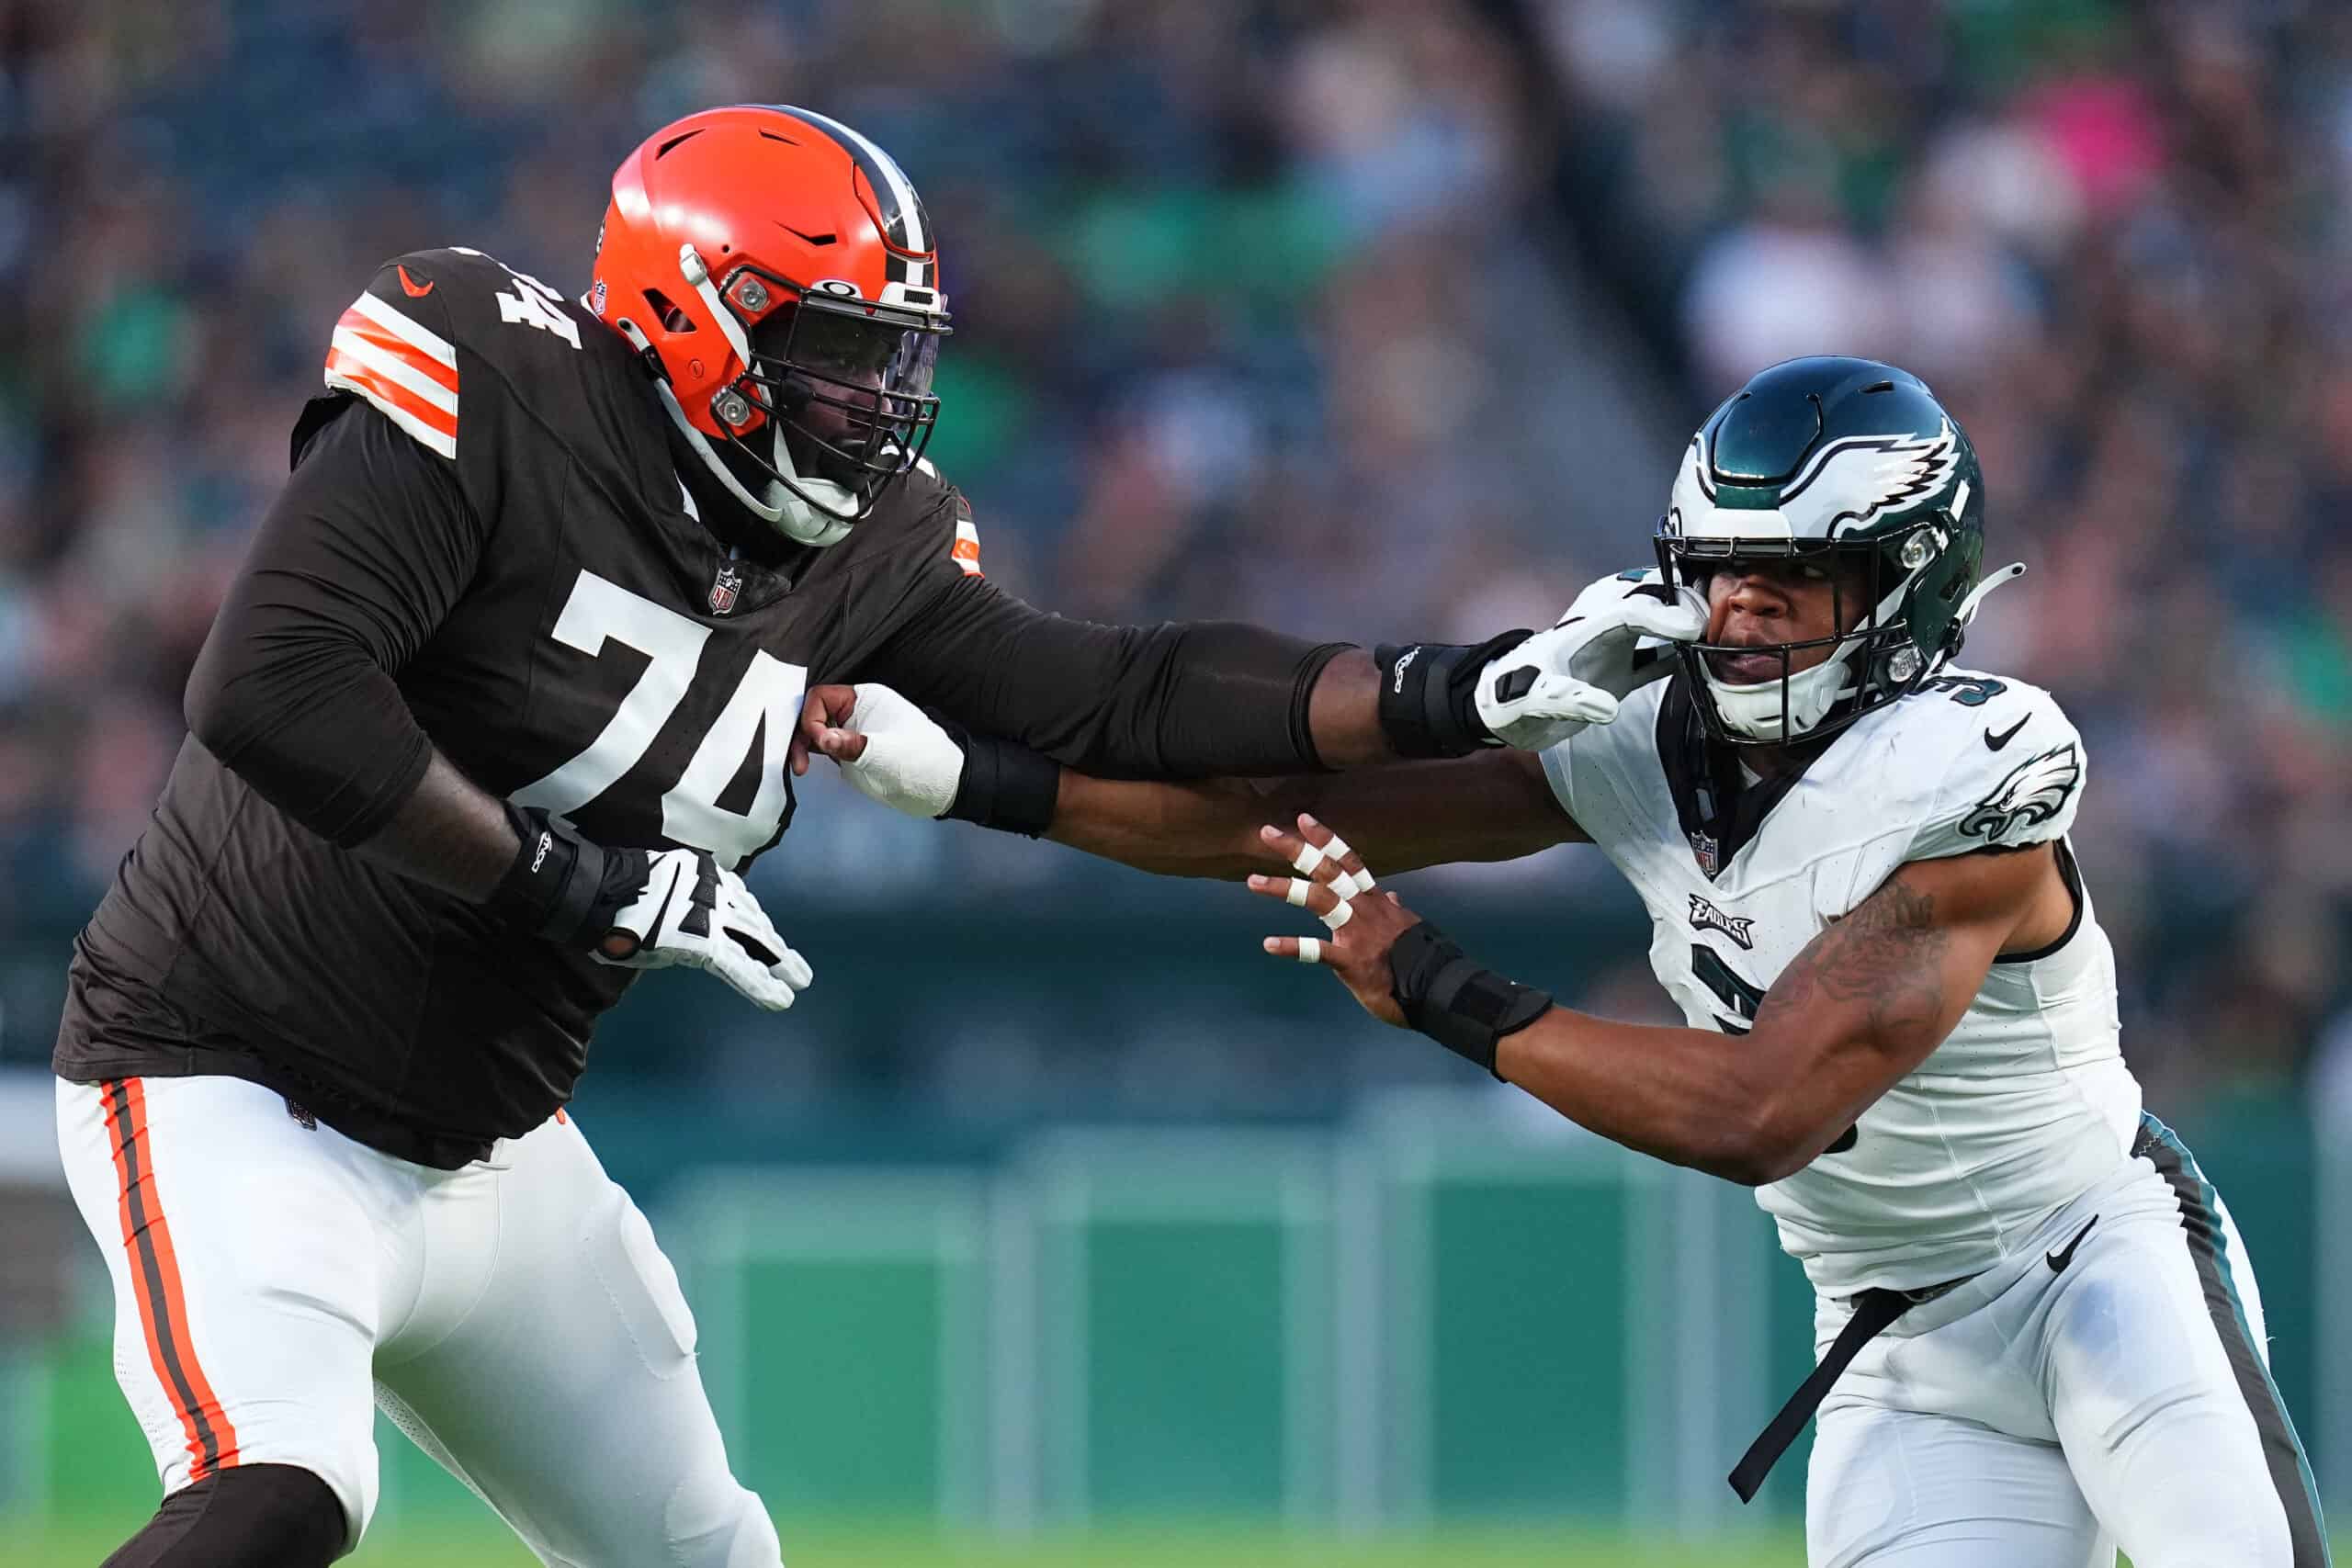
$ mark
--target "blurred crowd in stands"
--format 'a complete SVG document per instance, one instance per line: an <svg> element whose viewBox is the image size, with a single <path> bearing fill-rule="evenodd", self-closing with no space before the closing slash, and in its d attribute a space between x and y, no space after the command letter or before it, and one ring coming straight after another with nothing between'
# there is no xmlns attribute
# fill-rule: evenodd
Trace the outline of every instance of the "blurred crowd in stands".
<svg viewBox="0 0 2352 1568"><path fill-rule="evenodd" d="M333 321L380 258L420 245L470 243L568 290L582 285L611 165L655 124L711 101L793 100L847 119L893 151L927 197L954 315L933 458L973 496L990 576L1043 604L1100 618L1232 615L1364 641L1545 621L1590 576L1648 559L1648 537L1689 428L1753 369L1798 352L1865 352L1916 368L1962 413L1989 474L1993 561L2034 569L1990 602L1966 660L2052 686L2089 738L2091 784L2077 842L2126 981L2127 1050L2161 1086L2276 1088L2352 1046L2343 960L2352 931L2352 531L2337 520L2352 487L2352 13L2320 0L561 0L376 6L346 0L7 0L0 5L0 938L52 966L140 827L181 737L180 686L250 525L275 489ZM1021 851L865 814L808 852L855 860L881 898L948 854L979 898ZM1522 878L1492 893L1539 901L1555 885Z"/></svg>

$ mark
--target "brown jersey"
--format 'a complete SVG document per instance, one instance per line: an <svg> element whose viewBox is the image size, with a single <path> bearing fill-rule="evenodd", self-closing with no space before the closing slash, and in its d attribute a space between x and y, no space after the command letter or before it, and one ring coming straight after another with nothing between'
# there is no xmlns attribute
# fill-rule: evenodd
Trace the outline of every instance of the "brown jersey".
<svg viewBox="0 0 2352 1568"><path fill-rule="evenodd" d="M703 848L740 870L783 834L794 803L785 754L806 684L880 679L968 724L1102 772L1282 772L1314 766L1304 695L1330 650L1239 627L1101 627L1040 614L984 582L967 507L926 467L894 487L840 545L809 550L706 525L681 475L648 374L625 342L554 291L475 251L418 252L383 268L334 331L323 396L297 424L296 467L229 595L190 687L194 725L146 830L77 943L54 1066L66 1078L221 1072L266 1083L344 1131L404 1156L451 1167L539 1123L573 1091L594 1022L635 975L505 928L490 914L353 852L398 808L435 748L486 790L563 817L601 843Z"/></svg>

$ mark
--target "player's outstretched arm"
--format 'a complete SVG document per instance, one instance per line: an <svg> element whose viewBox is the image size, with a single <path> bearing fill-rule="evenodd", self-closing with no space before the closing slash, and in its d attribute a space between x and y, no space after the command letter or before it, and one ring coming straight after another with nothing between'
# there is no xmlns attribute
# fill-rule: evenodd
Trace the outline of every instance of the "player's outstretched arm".
<svg viewBox="0 0 2352 1568"><path fill-rule="evenodd" d="M1461 759L1403 762L1343 773L1271 781L1220 781L1183 785L1098 779L1065 769L1060 775L1056 813L1046 837L1097 855L1160 874L1231 878L1292 862L1292 854L1262 835L1261 823L1309 813L1343 827L1357 860L1338 856L1342 870L1360 870L1365 859L1398 872L1447 863L1510 861L1562 843L1588 841L1546 785L1538 756L1515 750L1491 750Z"/></svg>
<svg viewBox="0 0 2352 1568"><path fill-rule="evenodd" d="M989 737L954 733L886 685L820 686L808 693L791 761L803 773L810 751L831 758L860 792L912 816L965 819L1040 836L1158 874L1231 878L1292 859L1262 838L1259 825L1269 818L1310 810L1344 824L1364 852L1392 870L1453 862L1509 860L1585 837L1558 804L1533 753L1491 749L1464 759L1399 763L1345 773L1252 781L1224 779L1182 784L1102 779L1076 772Z"/></svg>
<svg viewBox="0 0 2352 1568"><path fill-rule="evenodd" d="M1007 738L1085 773L1128 778L1268 777L1471 754L1501 744L1536 751L1592 722L1607 722L1624 694L1669 668L1642 638L1697 637L1702 619L1638 574L1601 580L1581 595L1559 625L1534 636L1515 630L1471 646L1425 642L1381 646L1370 653L1343 643L1314 643L1238 622L1196 622L1142 626L1099 625L1046 614L998 589L942 551L930 560L924 580L893 602L888 626L873 648L850 661L860 681L888 685L974 731Z"/></svg>
<svg viewBox="0 0 2352 1568"><path fill-rule="evenodd" d="M2064 896L2051 846L1911 863L1811 943L1768 990L1749 1035L1620 1023L1557 1007L1547 995L1486 970L1389 893L1342 900L1330 889L1327 863L1302 876L1252 876L1252 890L1302 907L1325 920L1328 938L1269 937L1268 953L1330 966L1366 1010L1385 1021L1423 1032L1582 1125L1644 1153L1750 1186L1782 1179L1816 1159L1887 1089L1926 1059L1957 1024L2003 948L2035 941ZM1274 829L1284 844L1328 841L1328 830L1306 819L1297 840Z"/></svg>

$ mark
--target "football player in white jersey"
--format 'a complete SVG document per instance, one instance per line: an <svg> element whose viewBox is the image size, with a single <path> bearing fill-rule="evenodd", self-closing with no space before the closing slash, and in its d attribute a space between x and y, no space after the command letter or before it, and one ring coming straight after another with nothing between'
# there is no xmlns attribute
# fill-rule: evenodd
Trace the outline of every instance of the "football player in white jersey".
<svg viewBox="0 0 2352 1568"><path fill-rule="evenodd" d="M1268 938L1270 953L1329 966L1374 1017L1425 1032L1579 1123L1637 1150L1751 1186L1817 1291L1817 1369L1733 1473L1744 1498L1817 1406L1806 1525L1814 1568L2111 1568L2119 1544L2139 1568L2314 1568L2328 1553L2308 1464L2269 1375L2259 1294L2229 1213L2178 1140L2150 1114L2120 1053L2114 958L2066 840L2086 780L2082 739L2044 690L1951 666L1976 602L2021 566L1981 582L1985 485L1967 436L1921 381L1885 364L1824 356L1768 368L1716 410L1690 443L1657 539L1657 568L1604 580L1461 695L1501 746L1474 756L1300 782L1276 799L1317 813L1239 841L1265 806L1248 793L1064 778L1050 837L1156 870L1227 875L1275 855L1296 874L1252 876L1252 888L1320 916L1328 936ZM1366 871L1517 856L1567 840L1594 842L1641 895L1652 921L1651 964L1690 1027L1630 1026L1578 1013L1481 966ZM820 716L810 734L869 791L888 800L928 732L884 691L861 687L865 752ZM1514 720L1513 702L1564 682L1589 689L1590 722Z"/></svg>

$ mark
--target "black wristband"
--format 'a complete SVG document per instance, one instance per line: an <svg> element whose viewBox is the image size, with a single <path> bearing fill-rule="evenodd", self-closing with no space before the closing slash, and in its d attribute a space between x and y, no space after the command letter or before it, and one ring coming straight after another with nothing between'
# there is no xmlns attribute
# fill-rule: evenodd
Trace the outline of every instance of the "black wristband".
<svg viewBox="0 0 2352 1568"><path fill-rule="evenodd" d="M585 946L599 939L609 925L611 912L626 904L645 875L641 852L616 853L605 850L538 808L518 808L510 803L504 808L522 842L517 854L484 905L523 931L569 946ZM626 885L607 889L605 883L617 880Z"/></svg>
<svg viewBox="0 0 2352 1568"><path fill-rule="evenodd" d="M1555 1005L1548 993L1522 986L1479 966L1430 922L1423 920L1401 932L1388 952L1393 993L1408 1024L1494 1075L1498 1040L1529 1025Z"/></svg>
<svg viewBox="0 0 2352 1568"><path fill-rule="evenodd" d="M1532 635L1519 628L1474 646L1440 644L1381 645L1374 654L1379 679L1377 710L1380 726L1394 752L1404 758L1458 757L1498 743L1476 714L1476 679L1487 664Z"/></svg>
<svg viewBox="0 0 2352 1568"><path fill-rule="evenodd" d="M1037 838L1052 825L1057 803L1060 764L1018 743L976 734L935 713L933 716L962 748L964 760L956 797L941 818L971 822L981 827Z"/></svg>

